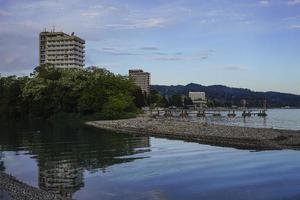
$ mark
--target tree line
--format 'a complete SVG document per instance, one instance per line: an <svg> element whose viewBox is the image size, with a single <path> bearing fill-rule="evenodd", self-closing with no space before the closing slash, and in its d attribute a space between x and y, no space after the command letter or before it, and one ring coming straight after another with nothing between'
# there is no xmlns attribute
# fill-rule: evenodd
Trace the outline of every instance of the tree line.
<svg viewBox="0 0 300 200"><path fill-rule="evenodd" d="M181 94L175 94L169 97L164 96L159 93L159 92L155 90L151 90L149 94L148 95L144 95L144 98L139 100L137 103L139 106L144 107L142 106L159 107L172 107L170 106L183 107L189 105L193 105L193 103L191 99L189 97L180 95Z"/></svg>
<svg viewBox="0 0 300 200"><path fill-rule="evenodd" d="M67 69L57 68L50 64L45 64L34 69L30 76L17 77L17 76L0 77L0 119L13 119L31 117L49 118L56 115L63 114L77 114L81 116L94 116L100 119L114 119L134 117L141 112L141 108L145 106L154 107L167 107L172 106L181 107L185 105L192 105L192 100L186 96L183 100L181 95L175 94L167 98L155 90L151 90L149 94L143 93L139 87L135 85L133 81L123 76L114 74L103 68L91 67L84 69Z"/></svg>
<svg viewBox="0 0 300 200"><path fill-rule="evenodd" d="M62 69L56 68L48 64L35 68L31 76L19 77L14 76L0 77L0 107L1 119L19 118L26 117L38 117L47 118L60 113L70 113L84 115L92 115L97 114L98 118L108 119L112 119L134 117L139 111L137 101L143 95L139 88L129 79L120 75L116 75L105 69L93 67L85 69Z"/></svg>

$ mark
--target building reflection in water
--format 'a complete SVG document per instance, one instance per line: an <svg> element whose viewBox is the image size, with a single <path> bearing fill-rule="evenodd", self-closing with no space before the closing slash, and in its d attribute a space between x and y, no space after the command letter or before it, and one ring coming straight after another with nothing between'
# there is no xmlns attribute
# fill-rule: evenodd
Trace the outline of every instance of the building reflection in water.
<svg viewBox="0 0 300 200"><path fill-rule="evenodd" d="M0 171L4 171L5 169L4 165L4 161L2 160L4 156L2 151L1 150L2 148L0 144Z"/></svg>
<svg viewBox="0 0 300 200"><path fill-rule="evenodd" d="M38 184L41 189L59 194L65 197L71 198L74 193L84 186L84 173L86 170L90 172L100 172L105 173L105 169L113 165L133 161L137 159L143 159L141 153L150 151L150 146L149 137L137 137L133 136L108 133L91 128L77 126L73 124L64 123L62 124L37 123L32 122L30 123L1 127L3 131L0 135L0 146L3 151L13 151L18 153L21 148L23 153L31 155L36 161L38 165L39 182ZM0 171L1 169L1 154L0 152Z"/></svg>
<svg viewBox="0 0 300 200"><path fill-rule="evenodd" d="M64 161L51 161L45 162L39 166L39 187L44 190L53 192L61 195L62 196L71 198L73 193L74 193L82 187L84 186L84 176L83 178L84 169L73 164L70 161L66 160Z"/></svg>

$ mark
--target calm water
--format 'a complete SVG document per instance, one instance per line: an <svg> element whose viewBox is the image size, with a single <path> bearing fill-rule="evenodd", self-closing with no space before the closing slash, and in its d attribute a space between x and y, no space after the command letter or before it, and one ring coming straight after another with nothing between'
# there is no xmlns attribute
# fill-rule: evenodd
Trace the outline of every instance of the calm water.
<svg viewBox="0 0 300 200"><path fill-rule="evenodd" d="M174 140L161 139L149 137L138 137L127 135L122 135L82 126L75 122L53 123L41 122L29 122L5 124L0 125L0 169L12 174L21 180L31 185L77 199L208 199L300 199L300 151L285 150L281 151L265 151L259 152L255 151L211 146Z"/></svg>
<svg viewBox="0 0 300 200"><path fill-rule="evenodd" d="M300 109L269 109L267 112L268 116L264 118L262 117L241 117L242 113L241 112L237 112L237 117L233 118L231 118L227 117L227 113L222 113L222 117L212 117L200 118L192 117L191 120L212 123L229 125L240 126L250 127L265 128L286 129L293 130L300 130Z"/></svg>

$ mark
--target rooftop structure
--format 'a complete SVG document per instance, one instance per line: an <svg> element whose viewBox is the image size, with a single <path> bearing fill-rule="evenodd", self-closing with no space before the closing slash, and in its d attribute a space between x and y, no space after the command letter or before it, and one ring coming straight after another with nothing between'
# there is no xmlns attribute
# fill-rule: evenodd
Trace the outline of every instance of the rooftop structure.
<svg viewBox="0 0 300 200"><path fill-rule="evenodd" d="M206 96L205 92L189 92L189 98L191 99L194 104L199 105L201 106L206 104Z"/></svg>
<svg viewBox="0 0 300 200"><path fill-rule="evenodd" d="M85 45L85 41L72 33L73 34L69 35L63 32L58 32L50 31L52 32L44 31L39 34L39 65L48 63L52 64L56 67L61 68L83 68L85 59L84 58L85 50L84 52Z"/></svg>
<svg viewBox="0 0 300 200"><path fill-rule="evenodd" d="M129 70L129 78L133 80L134 81L136 85L140 87L143 93L149 94L150 90L150 73L144 71L140 69L135 69L133 70Z"/></svg>

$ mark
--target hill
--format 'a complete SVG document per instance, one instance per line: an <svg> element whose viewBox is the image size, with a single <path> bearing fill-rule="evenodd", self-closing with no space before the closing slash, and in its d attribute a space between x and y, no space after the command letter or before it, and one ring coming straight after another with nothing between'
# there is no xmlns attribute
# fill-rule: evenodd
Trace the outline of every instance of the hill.
<svg viewBox="0 0 300 200"><path fill-rule="evenodd" d="M209 101L213 103L217 106L229 106L234 105L241 106L241 100L246 99L249 107L261 107L266 99L268 107L283 107L287 106L300 108L300 95L296 95L292 94L276 92L259 92L253 91L249 89L239 88L233 88L221 85L204 86L199 84L191 83L186 85L173 85L169 86L163 85L152 85L150 88L157 91L161 94L168 97L175 94L188 95L188 91L197 92L205 92L207 97Z"/></svg>

